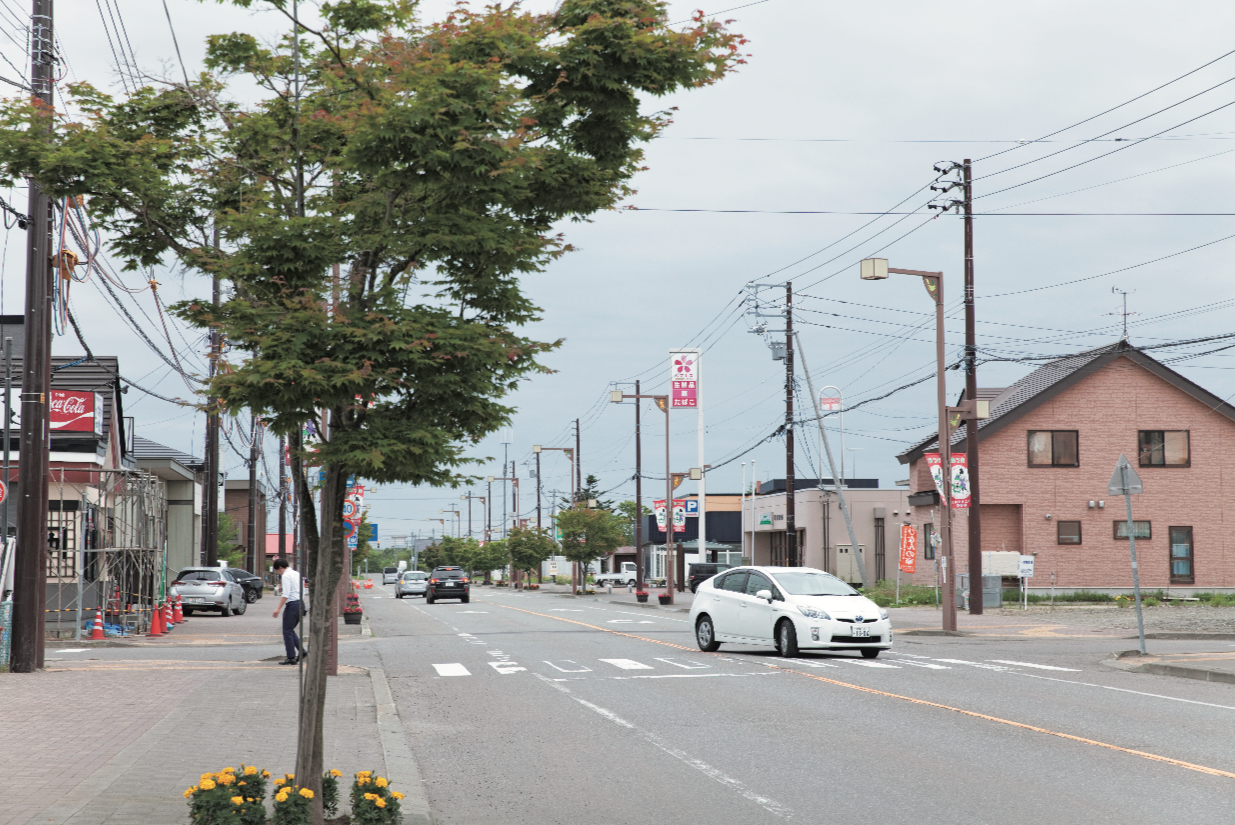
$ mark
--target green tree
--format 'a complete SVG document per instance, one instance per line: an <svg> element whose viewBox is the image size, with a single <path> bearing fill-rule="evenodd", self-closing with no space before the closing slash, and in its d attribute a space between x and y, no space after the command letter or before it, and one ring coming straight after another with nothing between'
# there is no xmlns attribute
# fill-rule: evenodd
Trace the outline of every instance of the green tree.
<svg viewBox="0 0 1235 825"><path fill-rule="evenodd" d="M587 506L590 501L597 501L595 509L606 510L614 510L612 500L601 500L600 481L596 476L590 474L584 477L584 486L580 489L575 491L573 503ZM561 508L568 508L572 506L572 501L564 496L561 500Z"/></svg>
<svg viewBox="0 0 1235 825"><path fill-rule="evenodd" d="M536 358L561 343L529 339L515 330L539 319L539 309L521 292L521 281L571 249L554 227L617 206L642 163L640 144L664 129L670 114L644 108L650 98L715 82L742 61L737 37L699 15L681 31L668 27L665 3L648 0L567 0L547 15L499 5L476 11L460 4L443 22L422 23L411 0L340 0L320 6L321 28L299 25L299 51L293 55L291 37L268 45L243 32L209 37L205 73L191 84L142 88L119 100L80 83L69 88L81 121L70 123L38 101L14 99L0 105L0 185L28 177L52 199L84 195L89 215L130 271L160 265L167 256L228 283L230 297L220 306L189 300L172 310L197 327L219 329L243 360L223 365L208 387L214 404L226 412L252 411L290 441L295 484L308 501L307 466L323 469L321 524L314 508L303 508L301 529L313 593L333 593L344 563L342 513L347 479L456 486L466 480L469 448L510 420L506 397L519 383L544 370ZM307 659L295 771L314 792L313 821L320 825L325 657ZM328 598L311 602L309 649L326 650ZM288 15L285 0L234 0L241 6L267 5ZM308 424L324 438L303 439Z"/></svg>
<svg viewBox="0 0 1235 825"><path fill-rule="evenodd" d="M519 527L511 530L506 543L512 564L516 570L529 573L538 572L541 564L553 554L557 546L547 528L527 528Z"/></svg>
<svg viewBox="0 0 1235 825"><path fill-rule="evenodd" d="M653 513L652 509L646 506L638 507L634 501L628 500L618 504L617 512L622 520L623 528L623 546L635 546L635 528L640 516L647 516Z"/></svg>
<svg viewBox="0 0 1235 825"><path fill-rule="evenodd" d="M239 527L235 517L221 510L218 514L218 527L216 547L216 558L221 561L226 561L229 567L243 567L246 552L244 546L239 543ZM260 575L264 571L250 571Z"/></svg>
<svg viewBox="0 0 1235 825"><path fill-rule="evenodd" d="M623 524L620 516L604 510L581 508L561 511L558 515L558 526L561 536L561 552L569 561L579 564L584 571L591 562L612 552L621 545L623 537ZM586 579L586 572L579 578Z"/></svg>

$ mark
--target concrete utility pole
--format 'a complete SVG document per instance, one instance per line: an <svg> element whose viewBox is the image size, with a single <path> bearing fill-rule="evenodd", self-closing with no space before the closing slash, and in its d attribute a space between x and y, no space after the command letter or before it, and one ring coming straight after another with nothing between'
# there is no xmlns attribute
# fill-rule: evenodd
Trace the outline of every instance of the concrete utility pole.
<svg viewBox="0 0 1235 825"><path fill-rule="evenodd" d="M575 419L575 440L576 442L574 454L575 486L575 491L581 491L583 488L581 477L581 439L579 419ZM575 503L572 497L572 508Z"/></svg>
<svg viewBox="0 0 1235 825"><path fill-rule="evenodd" d="M792 282L787 282L785 315L786 323L785 387L786 401L785 426L786 450L786 505L785 517L786 521L785 566L799 566L795 512L794 428L794 351L792 301Z"/></svg>
<svg viewBox="0 0 1235 825"><path fill-rule="evenodd" d="M287 519L287 479L285 471L286 441L284 437L280 437L278 441L278 484L279 506L278 557L286 557ZM260 575L262 571L254 570L253 572ZM262 567L265 567L263 559Z"/></svg>
<svg viewBox="0 0 1235 825"><path fill-rule="evenodd" d="M24 350L22 366L19 450L19 485L21 494L18 505L10 668L13 672L30 673L44 667L44 624L46 593L49 432L48 427L53 272L50 201L32 179L29 184L24 323ZM34 95L51 109L55 57L53 51L53 5L51 0L33 0L30 27L31 69L30 82Z"/></svg>
<svg viewBox="0 0 1235 825"><path fill-rule="evenodd" d="M981 615L983 611L981 516L979 469L979 420L975 417L969 417L966 422L966 457L970 488L970 504L968 512L968 561L970 592L970 615ZM977 403L975 308L971 159L964 159L963 166L964 253L964 280L966 400Z"/></svg>
<svg viewBox="0 0 1235 825"><path fill-rule="evenodd" d="M212 394L208 400L205 467L205 511L203 515L202 544L202 564L213 567L217 565L218 524L219 450L219 429L220 421L217 409L217 398ZM221 354L221 335L216 327L212 327L210 333L209 375L212 380L216 374ZM216 310L220 303L220 280L215 274L212 278L212 303ZM219 235L216 227L214 231L214 247L217 253L219 247Z"/></svg>
<svg viewBox="0 0 1235 825"><path fill-rule="evenodd" d="M257 527L257 509L258 505L257 476L259 423L255 416L251 414L251 423L248 489L247 552L247 568L251 572L257 569L258 548Z"/></svg>
<svg viewBox="0 0 1235 825"><path fill-rule="evenodd" d="M635 407L635 427L636 499L636 520L634 533L636 549L636 568L637 590L644 591L643 524L641 489L642 476L641 463L641 401L637 399L640 394L640 381L636 380L635 387L636 402Z"/></svg>

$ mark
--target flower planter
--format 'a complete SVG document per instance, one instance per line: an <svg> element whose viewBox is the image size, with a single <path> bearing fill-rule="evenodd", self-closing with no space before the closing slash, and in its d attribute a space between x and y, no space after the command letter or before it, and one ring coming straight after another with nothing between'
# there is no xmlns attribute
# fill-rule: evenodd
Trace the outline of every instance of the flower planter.
<svg viewBox="0 0 1235 825"><path fill-rule="evenodd" d="M660 594L658 598L660 605L667 605L671 604L672 598L670 595Z"/></svg>
<svg viewBox="0 0 1235 825"><path fill-rule="evenodd" d="M641 594L636 594L636 598L638 603L647 603L649 596L645 593Z"/></svg>
<svg viewBox="0 0 1235 825"><path fill-rule="evenodd" d="M361 623L363 613L357 612L353 613L343 613L345 624L350 625L357 625Z"/></svg>

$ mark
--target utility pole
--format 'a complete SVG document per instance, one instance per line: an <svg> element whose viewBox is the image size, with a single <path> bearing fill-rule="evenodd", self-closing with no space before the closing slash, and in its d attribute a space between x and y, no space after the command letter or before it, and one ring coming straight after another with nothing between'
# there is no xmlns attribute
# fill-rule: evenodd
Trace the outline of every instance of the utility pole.
<svg viewBox="0 0 1235 825"><path fill-rule="evenodd" d="M576 441L574 456L575 474L575 488L576 492L583 489L581 478L581 453L580 428L579 419L575 419ZM572 499L572 508L575 503Z"/></svg>
<svg viewBox="0 0 1235 825"><path fill-rule="evenodd" d="M635 412L635 425L636 497L635 501L636 505L635 541L636 549L636 570L637 590L644 591L643 527L641 488L642 477L641 462L641 400L636 397ZM635 395L640 396L640 381L636 380L635 385Z"/></svg>
<svg viewBox="0 0 1235 825"><path fill-rule="evenodd" d="M286 557L287 497L286 485L287 481L285 470L286 442L285 438L281 436L278 442L278 465L279 469L278 480L279 508L278 557ZM260 571L252 571L260 575Z"/></svg>
<svg viewBox="0 0 1235 825"><path fill-rule="evenodd" d="M969 475L970 493L970 505L968 509L968 560L971 615L983 615L983 601L981 519L979 468L979 421L974 415L966 420L966 461ZM966 398L972 405L977 399L975 308L971 159L965 159L963 163L964 281Z"/></svg>
<svg viewBox="0 0 1235 825"><path fill-rule="evenodd" d="M14 576L11 671L28 674L44 667L44 623L46 594L49 431L48 426L53 271L50 202L33 179L28 183L27 269L25 286L24 339L19 446L19 476L20 496L17 519L17 540ZM33 0L30 28L31 84L34 95L51 109L54 72L52 0Z"/></svg>
<svg viewBox="0 0 1235 825"><path fill-rule="evenodd" d="M206 486L204 491L206 496L202 536L202 563L211 568L217 565L218 526L219 448L219 428L220 422L216 397L212 394L208 401L206 449ZM211 380L216 375L221 355L221 335L217 327L212 326L210 332L211 347L209 359L209 372ZM216 273L212 278L212 303L216 313L220 303L220 282ZM219 246L219 236L217 226L214 231L214 247L217 253Z"/></svg>
<svg viewBox="0 0 1235 825"><path fill-rule="evenodd" d="M487 494L485 499L486 515L485 538L486 543L491 540L492 504L492 483L494 480L494 476L487 476Z"/></svg>
<svg viewBox="0 0 1235 825"><path fill-rule="evenodd" d="M538 531L542 528L541 481L541 474L539 453L535 453L536 473L536 495L537 527Z"/></svg>
<svg viewBox="0 0 1235 825"><path fill-rule="evenodd" d="M257 485L258 440L259 425L256 416L251 414L251 423L248 489L247 564L249 571L255 570L258 550L257 531L257 506L258 502Z"/></svg>
<svg viewBox="0 0 1235 825"><path fill-rule="evenodd" d="M798 552L795 513L794 430L794 355L792 297L792 281L786 283L786 306L785 310L786 330L786 354L785 358L786 378L786 415L785 419L786 455L786 508L785 515L786 525L785 566L798 566L797 556Z"/></svg>

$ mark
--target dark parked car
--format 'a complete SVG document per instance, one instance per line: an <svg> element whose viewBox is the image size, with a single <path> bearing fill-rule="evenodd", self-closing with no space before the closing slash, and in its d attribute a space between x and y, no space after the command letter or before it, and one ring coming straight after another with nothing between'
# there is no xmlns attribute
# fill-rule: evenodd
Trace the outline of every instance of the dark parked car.
<svg viewBox="0 0 1235 825"><path fill-rule="evenodd" d="M241 569L235 568L226 568L232 577L244 588L245 601L251 604L262 597L264 581L261 578Z"/></svg>
<svg viewBox="0 0 1235 825"><path fill-rule="evenodd" d="M453 566L436 567L430 575L428 582L428 588L425 593L426 603L431 604L441 598L458 599L465 603L470 602L470 583L466 573L461 567Z"/></svg>
<svg viewBox="0 0 1235 825"><path fill-rule="evenodd" d="M694 563L689 566L688 580L687 585L692 593L696 592L699 584L716 575L725 570L731 569L732 565L716 563Z"/></svg>

